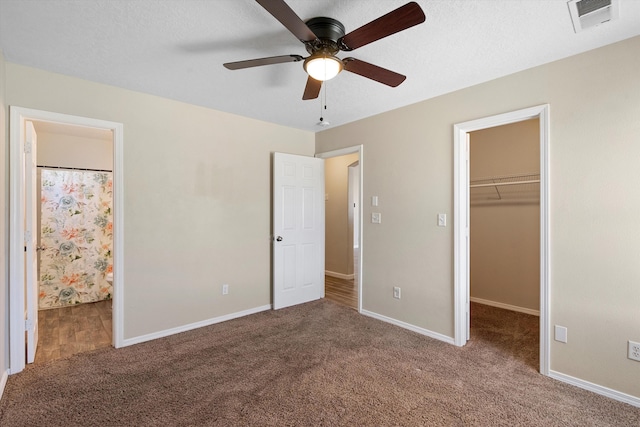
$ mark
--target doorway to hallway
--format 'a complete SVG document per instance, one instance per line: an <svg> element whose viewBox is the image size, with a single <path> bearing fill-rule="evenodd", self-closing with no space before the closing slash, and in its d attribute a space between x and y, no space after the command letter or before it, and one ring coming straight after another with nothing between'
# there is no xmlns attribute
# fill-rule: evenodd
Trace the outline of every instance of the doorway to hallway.
<svg viewBox="0 0 640 427"><path fill-rule="evenodd" d="M362 233L361 229L362 219L361 209L363 168L362 163L362 145L319 154L315 156L325 159L325 298L350 307L360 311L362 306L362 283L361 279L362 263L361 251L362 247Z"/></svg>

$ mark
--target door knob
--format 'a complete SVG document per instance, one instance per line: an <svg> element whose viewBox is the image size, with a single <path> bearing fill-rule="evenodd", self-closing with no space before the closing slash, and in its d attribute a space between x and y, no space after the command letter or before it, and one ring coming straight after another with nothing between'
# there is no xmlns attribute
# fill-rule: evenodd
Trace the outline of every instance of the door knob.
<svg viewBox="0 0 640 427"><path fill-rule="evenodd" d="M278 242L283 240L283 237L281 236L277 236L276 238L276 242L277 240Z"/></svg>

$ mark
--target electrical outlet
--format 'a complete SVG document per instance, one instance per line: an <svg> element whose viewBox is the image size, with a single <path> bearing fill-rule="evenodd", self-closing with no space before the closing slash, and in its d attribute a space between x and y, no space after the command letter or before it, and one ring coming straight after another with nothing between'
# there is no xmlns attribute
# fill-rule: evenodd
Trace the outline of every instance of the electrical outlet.
<svg viewBox="0 0 640 427"><path fill-rule="evenodd" d="M628 358L632 360L639 361L640 361L640 343L632 341L628 341Z"/></svg>
<svg viewBox="0 0 640 427"><path fill-rule="evenodd" d="M393 290L393 297L396 299L401 299L401 288L399 287L394 287Z"/></svg>
<svg viewBox="0 0 640 427"><path fill-rule="evenodd" d="M446 227L447 222L446 219L446 214L442 213L439 213L437 216L437 225L440 227Z"/></svg>
<svg viewBox="0 0 640 427"><path fill-rule="evenodd" d="M227 295L229 292L229 285L227 284L223 284L222 287L222 295Z"/></svg>

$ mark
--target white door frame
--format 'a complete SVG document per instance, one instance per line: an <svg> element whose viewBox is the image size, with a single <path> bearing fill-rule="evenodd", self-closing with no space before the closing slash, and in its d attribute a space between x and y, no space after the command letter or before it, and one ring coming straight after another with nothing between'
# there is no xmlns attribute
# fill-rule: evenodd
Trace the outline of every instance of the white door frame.
<svg viewBox="0 0 640 427"><path fill-rule="evenodd" d="M358 192L360 188L360 165L358 160L347 167L348 171L349 203L353 200L356 206L349 206L349 208L352 212L351 217L352 237L351 241L354 246L359 245L359 229L360 225L358 221L359 215L361 208L359 204L360 200L359 193L354 197L355 190L354 187L354 181L357 181L358 187L357 185Z"/></svg>
<svg viewBox="0 0 640 427"><path fill-rule="evenodd" d="M359 145L341 149L325 152L315 154L315 157L326 159L329 158L342 156L358 152L360 169L359 184L359 205L360 207L357 220L359 223L359 239L358 243L359 249L359 255L358 264L356 267L355 277L358 277L358 312L362 313L362 288L363 278L362 274L363 256L363 235L364 231L362 226L363 224L363 211L362 207L363 197L363 172L364 168L363 153L363 145Z"/></svg>
<svg viewBox="0 0 640 427"><path fill-rule="evenodd" d="M10 149L9 200L9 221L10 226L9 241L9 358L11 375L20 372L25 368L25 327L24 314L25 300L24 277L25 262L24 251L24 190L23 185L24 163L25 121L44 121L109 130L113 131L113 152L114 156L113 173L113 190L114 194L113 219L114 238L113 243L114 270L113 289L113 346L118 348L123 346L123 305L124 297L123 264L124 256L123 252L124 232L123 209L124 194L123 187L123 124L114 122L12 106L10 112L9 144Z"/></svg>
<svg viewBox="0 0 640 427"><path fill-rule="evenodd" d="M545 104L507 113L456 124L454 126L454 343L458 346L464 346L468 340L467 331L467 315L469 308L469 265L470 261L469 250L469 175L467 134L471 132L492 127L538 118L540 127L540 373L549 376L550 342L549 316L550 298L549 200L549 105Z"/></svg>

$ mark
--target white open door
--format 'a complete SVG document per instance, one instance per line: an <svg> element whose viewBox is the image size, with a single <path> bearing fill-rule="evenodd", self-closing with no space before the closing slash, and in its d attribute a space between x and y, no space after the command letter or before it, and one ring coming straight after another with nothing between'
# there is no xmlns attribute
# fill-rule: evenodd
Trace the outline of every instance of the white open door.
<svg viewBox="0 0 640 427"><path fill-rule="evenodd" d="M280 153L275 153L273 173L273 276L274 281L273 304L274 310L318 299L324 296L324 244L325 240L324 217L324 159Z"/></svg>
<svg viewBox="0 0 640 427"><path fill-rule="evenodd" d="M25 273L26 303L25 326L27 337L27 363L34 363L38 339L38 273L37 250L37 234L38 230L37 223L38 194L37 189L37 137L32 121L26 121L25 162L25 234Z"/></svg>

